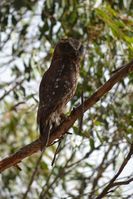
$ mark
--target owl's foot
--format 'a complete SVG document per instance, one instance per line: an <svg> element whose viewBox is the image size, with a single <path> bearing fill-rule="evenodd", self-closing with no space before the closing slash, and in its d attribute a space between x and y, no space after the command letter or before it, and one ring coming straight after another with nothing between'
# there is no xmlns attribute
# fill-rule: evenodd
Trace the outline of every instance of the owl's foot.
<svg viewBox="0 0 133 199"><path fill-rule="evenodd" d="M72 112L74 113L76 111L76 107L73 107Z"/></svg>
<svg viewBox="0 0 133 199"><path fill-rule="evenodd" d="M66 120L67 116L66 115L62 113L60 117L61 118L61 122L59 123L62 123Z"/></svg>
<svg viewBox="0 0 133 199"><path fill-rule="evenodd" d="M72 133L67 131L65 134L73 135L72 134Z"/></svg>

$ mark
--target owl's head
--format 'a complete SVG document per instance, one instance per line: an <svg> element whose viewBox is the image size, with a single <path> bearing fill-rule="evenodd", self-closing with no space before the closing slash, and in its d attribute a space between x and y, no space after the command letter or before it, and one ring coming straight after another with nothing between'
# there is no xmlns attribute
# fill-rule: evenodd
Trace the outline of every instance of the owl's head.
<svg viewBox="0 0 133 199"><path fill-rule="evenodd" d="M79 40L71 38L67 38L69 39L63 39L56 45L55 52L53 52L57 55L55 56L62 57L77 59L80 58L80 57L83 53L83 46Z"/></svg>

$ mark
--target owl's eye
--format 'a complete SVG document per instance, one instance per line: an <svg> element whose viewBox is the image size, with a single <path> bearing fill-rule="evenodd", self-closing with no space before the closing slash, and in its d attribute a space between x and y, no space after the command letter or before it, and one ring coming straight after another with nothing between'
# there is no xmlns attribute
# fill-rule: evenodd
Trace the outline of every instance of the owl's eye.
<svg viewBox="0 0 133 199"><path fill-rule="evenodd" d="M84 49L82 44L80 48L79 47L79 51L82 55Z"/></svg>

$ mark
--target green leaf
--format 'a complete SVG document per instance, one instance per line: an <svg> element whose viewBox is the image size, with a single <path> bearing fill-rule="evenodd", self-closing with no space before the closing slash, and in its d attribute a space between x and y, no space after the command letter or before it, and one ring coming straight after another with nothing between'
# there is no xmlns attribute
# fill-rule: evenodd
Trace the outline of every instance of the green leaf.
<svg viewBox="0 0 133 199"><path fill-rule="evenodd" d="M95 142L93 138L91 136L89 140L91 149L92 150L96 149L95 148Z"/></svg>

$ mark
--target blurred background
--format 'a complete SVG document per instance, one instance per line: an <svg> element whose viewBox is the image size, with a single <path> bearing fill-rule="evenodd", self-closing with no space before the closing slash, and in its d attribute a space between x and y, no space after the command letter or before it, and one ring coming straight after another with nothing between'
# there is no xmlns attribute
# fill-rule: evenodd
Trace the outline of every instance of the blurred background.
<svg viewBox="0 0 133 199"><path fill-rule="evenodd" d="M0 7L1 29L0 36L0 155L1 159L16 151L23 146L37 139L39 135L36 122L36 115L38 103L38 93L39 85L42 76L49 66L54 48L56 44L61 38L70 37L80 39L85 48L80 70L80 77L76 95L68 105L68 114L81 103L82 92L85 100L110 78L111 72L123 64L129 62L133 57L133 4L132 0L93 0L95 1L87 0L37 0L0 0ZM90 109L84 114L83 121L82 130L79 130L79 121L69 130L72 134L65 137L62 141L60 151L53 167L51 165L57 145L56 144L48 148L45 153L39 166L39 170L28 194L28 198L36 199L41 198L63 199L68 198L94 199L103 189L119 168L123 160L127 155L130 145L133 141L133 74L130 75L114 86L112 90ZM12 167L3 172L0 177L0 199L20 199L25 192L34 169L39 153L24 159L20 165L22 172ZM129 185L114 187L112 189L105 198L132 198L133 192L132 186L133 182ZM124 180L133 177L133 160L130 159L119 179Z"/></svg>

